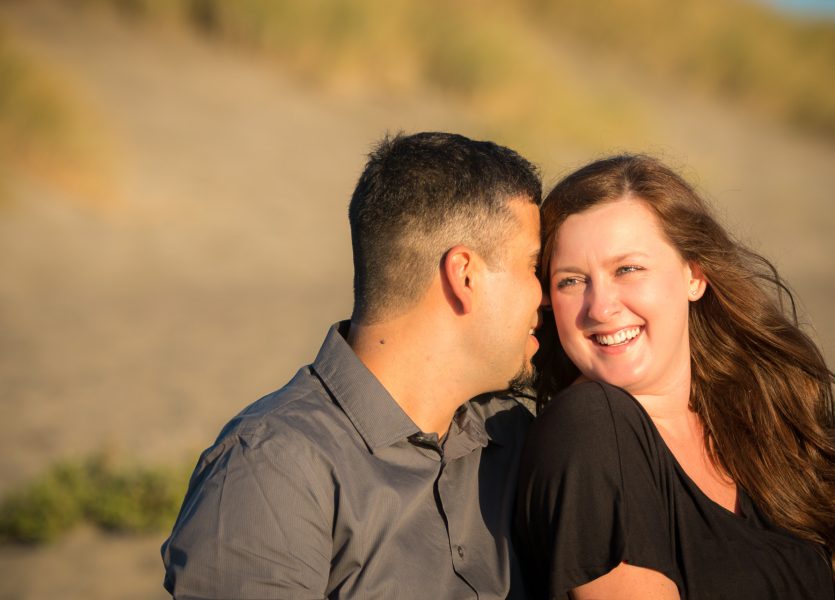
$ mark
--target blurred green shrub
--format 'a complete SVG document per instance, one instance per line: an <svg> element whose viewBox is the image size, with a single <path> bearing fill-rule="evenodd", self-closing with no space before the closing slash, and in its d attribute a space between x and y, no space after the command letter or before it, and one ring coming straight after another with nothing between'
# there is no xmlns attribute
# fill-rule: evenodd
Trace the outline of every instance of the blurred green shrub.
<svg viewBox="0 0 835 600"><path fill-rule="evenodd" d="M33 483L24 490L11 494L0 504L0 538L22 542L42 542L52 540L81 520L83 507L86 503L85 495L90 491L85 471L77 465L61 465L54 468L41 479Z"/></svg>
<svg viewBox="0 0 835 600"><path fill-rule="evenodd" d="M80 522L87 522L109 531L136 533L165 530L173 524L186 489L190 468L158 468L118 462L103 452L83 460L57 464L42 476L22 489L8 495L0 504L0 539L24 543L41 543L53 540Z"/></svg>

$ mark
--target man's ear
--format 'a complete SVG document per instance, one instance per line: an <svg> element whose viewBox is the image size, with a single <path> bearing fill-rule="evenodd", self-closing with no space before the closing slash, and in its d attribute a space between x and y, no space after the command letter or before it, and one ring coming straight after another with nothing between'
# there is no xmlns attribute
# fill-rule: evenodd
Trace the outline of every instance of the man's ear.
<svg viewBox="0 0 835 600"><path fill-rule="evenodd" d="M688 265L690 272L689 292L688 299L691 301L699 300L703 295L708 285L708 281L701 268L697 263L690 261Z"/></svg>
<svg viewBox="0 0 835 600"><path fill-rule="evenodd" d="M458 245L449 249L442 259L441 271L445 296L458 314L466 314L472 311L473 301L473 276L477 270L477 255L469 247Z"/></svg>

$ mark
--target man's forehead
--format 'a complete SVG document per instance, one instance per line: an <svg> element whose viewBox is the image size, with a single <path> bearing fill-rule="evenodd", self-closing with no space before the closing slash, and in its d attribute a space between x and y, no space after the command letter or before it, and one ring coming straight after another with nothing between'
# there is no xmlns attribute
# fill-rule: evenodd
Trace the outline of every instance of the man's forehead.
<svg viewBox="0 0 835 600"><path fill-rule="evenodd" d="M512 242L517 248L519 253L525 255L539 255L541 239L539 207L526 199L513 201L510 208L514 216L514 222L510 234Z"/></svg>
<svg viewBox="0 0 835 600"><path fill-rule="evenodd" d="M510 211L519 218L523 218L534 219L538 225L539 220L540 210L539 205L526 196L520 196L509 199L506 204Z"/></svg>
<svg viewBox="0 0 835 600"><path fill-rule="evenodd" d="M524 201L514 201L511 205L511 210L516 217L518 230L525 233L538 240L540 236L540 211L538 205L526 200Z"/></svg>

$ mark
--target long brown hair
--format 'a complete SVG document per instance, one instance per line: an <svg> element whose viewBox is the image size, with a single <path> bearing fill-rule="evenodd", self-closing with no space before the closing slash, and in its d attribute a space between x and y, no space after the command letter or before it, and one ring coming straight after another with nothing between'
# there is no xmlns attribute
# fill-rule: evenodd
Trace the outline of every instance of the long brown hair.
<svg viewBox="0 0 835 600"><path fill-rule="evenodd" d="M550 260L558 230L567 217L594 206L628 196L642 200L653 210L670 242L684 259L700 266L709 283L701 300L689 304L689 334L691 354L690 407L703 421L706 447L712 460L742 486L771 521L801 537L826 546L831 554L835 546L835 410L832 392L833 375L813 341L798 326L793 296L769 261L732 239L712 215L706 203L680 176L654 158L641 155L621 155L594 162L566 177L548 195L542 204L543 250L542 261L543 287L550 289ZM537 397L540 406L580 374L559 346L554 320L546 318L540 331L541 349L535 359L538 370Z"/></svg>

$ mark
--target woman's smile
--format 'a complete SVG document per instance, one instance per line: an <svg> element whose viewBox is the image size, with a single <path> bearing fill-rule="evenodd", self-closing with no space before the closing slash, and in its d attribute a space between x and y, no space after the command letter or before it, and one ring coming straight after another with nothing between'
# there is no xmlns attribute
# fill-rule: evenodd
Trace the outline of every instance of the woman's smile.
<svg viewBox="0 0 835 600"><path fill-rule="evenodd" d="M592 333L589 337L592 341L601 346L608 347L617 347L626 345L639 336L643 327L627 327L615 331L614 333Z"/></svg>

